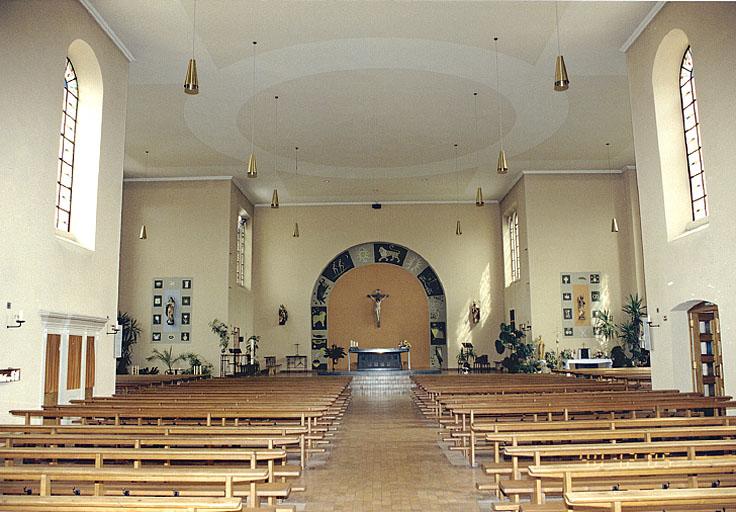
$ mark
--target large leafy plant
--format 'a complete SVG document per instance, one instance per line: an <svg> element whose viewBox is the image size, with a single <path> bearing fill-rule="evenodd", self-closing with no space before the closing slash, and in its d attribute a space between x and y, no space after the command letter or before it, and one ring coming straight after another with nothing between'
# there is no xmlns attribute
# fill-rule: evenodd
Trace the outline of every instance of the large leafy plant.
<svg viewBox="0 0 736 512"><path fill-rule="evenodd" d="M225 352L229 343L229 329L227 324L215 318L208 324L214 334L216 334L219 338L219 343L221 350L221 352Z"/></svg>
<svg viewBox="0 0 736 512"><path fill-rule="evenodd" d="M159 351L158 349L154 349L152 355L146 358L148 362L149 361L158 361L162 363L166 366L168 375L173 373L173 365L180 361L185 359L184 354L174 357L173 354L173 346L167 350Z"/></svg>
<svg viewBox="0 0 736 512"><path fill-rule="evenodd" d="M132 346L137 343L138 337L140 336L141 330L136 319L127 313L118 312L117 319L117 323L122 327L122 344L121 355L116 362L116 374L127 374L131 362L132 350Z"/></svg>
<svg viewBox="0 0 736 512"><path fill-rule="evenodd" d="M540 370L541 364L537 356L537 348L534 342L528 342L524 339L526 336L523 331L516 329L511 325L503 323L500 326L500 332L498 338L495 342L495 346L498 353L502 355L508 352L508 354L501 362L502 366L512 373L532 373Z"/></svg>
<svg viewBox="0 0 736 512"><path fill-rule="evenodd" d="M619 337L625 350L630 358L634 366L649 366L650 362L650 356L649 351L641 347L641 340L643 329L643 322L642 318L646 315L646 307L643 303L643 300L637 294L629 296L627 301L623 308L623 312L629 316L629 320L619 325Z"/></svg>
<svg viewBox="0 0 736 512"><path fill-rule="evenodd" d="M334 371L338 360L344 358L346 355L345 349L342 347L334 344L330 347L324 347L324 355L332 361L332 371Z"/></svg>

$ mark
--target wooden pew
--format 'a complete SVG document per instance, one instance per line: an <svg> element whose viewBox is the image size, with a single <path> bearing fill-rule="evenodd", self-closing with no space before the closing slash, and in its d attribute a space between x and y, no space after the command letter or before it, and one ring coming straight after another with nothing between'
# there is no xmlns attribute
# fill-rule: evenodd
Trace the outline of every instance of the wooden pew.
<svg viewBox="0 0 736 512"><path fill-rule="evenodd" d="M533 500L539 504L544 497L539 493L540 483L545 495L548 493L543 482L552 480L559 489L558 494L582 490L591 490L594 486L602 490L610 490L612 486L642 488L661 488L663 484L673 487L677 485L695 488L704 485L708 487L713 478L736 478L736 457L704 457L694 460L672 460L596 462L529 466L528 471L532 486L537 490Z"/></svg>
<svg viewBox="0 0 736 512"><path fill-rule="evenodd" d="M566 504L574 510L578 507L584 507L588 509L601 509L613 512L621 512L627 510L639 510L643 508L662 507L678 507L687 506L686 510L695 511L712 511L714 506L722 508L727 505L736 505L736 487L729 488L698 488L676 489L634 490L615 491L571 492L564 495Z"/></svg>
<svg viewBox="0 0 736 512"><path fill-rule="evenodd" d="M136 512L168 512L172 511L201 512L234 512L243 510L242 500L238 498L226 498L152 497L96 497L74 496L52 496L48 497L28 496L0 496L0 510L7 512L47 512L51 509L55 512L114 512L122 510Z"/></svg>

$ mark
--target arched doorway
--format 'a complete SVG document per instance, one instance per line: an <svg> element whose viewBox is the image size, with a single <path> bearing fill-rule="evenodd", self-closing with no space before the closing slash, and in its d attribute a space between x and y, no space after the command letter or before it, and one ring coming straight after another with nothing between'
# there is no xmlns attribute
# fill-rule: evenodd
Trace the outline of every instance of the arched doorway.
<svg viewBox="0 0 736 512"><path fill-rule="evenodd" d="M447 368L446 302L443 287L435 271L422 256L403 246L387 242L370 242L354 246L342 252L330 261L316 280L312 293L311 306L312 338L312 369L317 370L327 370L327 361L323 351L328 342L329 316L329 298L338 280L354 269L375 264L395 265L415 276L421 285L427 301L428 314L427 339L423 342L428 350L429 367L437 369Z"/></svg>

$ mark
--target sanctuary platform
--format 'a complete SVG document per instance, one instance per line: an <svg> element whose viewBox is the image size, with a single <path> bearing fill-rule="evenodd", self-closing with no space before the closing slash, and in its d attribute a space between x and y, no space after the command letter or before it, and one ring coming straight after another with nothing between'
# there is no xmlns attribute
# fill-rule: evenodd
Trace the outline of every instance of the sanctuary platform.
<svg viewBox="0 0 736 512"><path fill-rule="evenodd" d="M441 370L430 369L425 370L398 370L382 372L378 371L366 371L320 372L320 375L327 375L352 376L351 386L353 395L371 396L374 397L400 395L409 394L413 384L410 378L411 375L424 374L440 374Z"/></svg>

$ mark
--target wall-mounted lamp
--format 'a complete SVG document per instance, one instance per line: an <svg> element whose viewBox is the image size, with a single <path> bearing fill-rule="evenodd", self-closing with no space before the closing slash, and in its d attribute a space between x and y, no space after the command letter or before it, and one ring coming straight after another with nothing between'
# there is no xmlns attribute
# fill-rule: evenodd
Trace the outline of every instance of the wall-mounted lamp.
<svg viewBox="0 0 736 512"><path fill-rule="evenodd" d="M107 335L115 335L121 331L121 330L120 326L113 324L110 328L110 332L106 332ZM108 323L110 319L108 315L106 318Z"/></svg>
<svg viewBox="0 0 736 512"><path fill-rule="evenodd" d="M25 322L24 314L22 310L17 312L9 322L6 328L11 329L16 328L20 328ZM10 310L11 308L11 303L7 303L7 309ZM11 325L10 322L15 322L15 325Z"/></svg>

